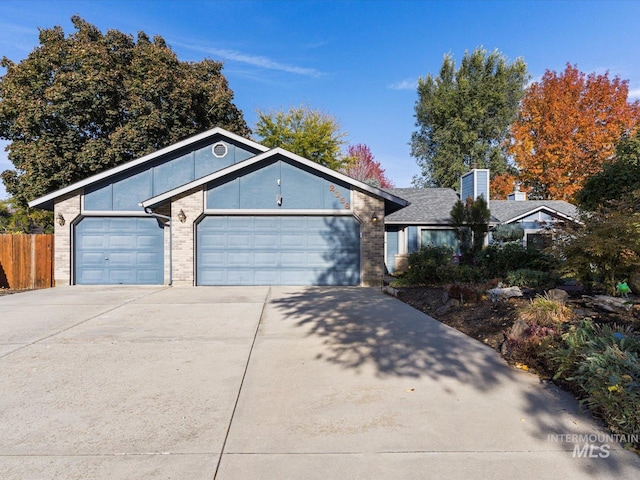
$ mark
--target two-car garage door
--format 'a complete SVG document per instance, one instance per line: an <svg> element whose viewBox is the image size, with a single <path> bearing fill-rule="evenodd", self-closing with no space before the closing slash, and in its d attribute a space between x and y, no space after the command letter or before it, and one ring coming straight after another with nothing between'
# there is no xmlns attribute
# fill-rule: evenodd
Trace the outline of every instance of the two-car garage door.
<svg viewBox="0 0 640 480"><path fill-rule="evenodd" d="M214 216L204 217L196 229L196 264L196 281L198 285L358 285L360 281L360 223L352 216ZM164 229L154 217L85 217L75 227L75 284L164 284Z"/></svg>
<svg viewBox="0 0 640 480"><path fill-rule="evenodd" d="M203 219L197 226L196 276L198 285L358 285L360 281L360 223L352 216L210 216Z"/></svg>

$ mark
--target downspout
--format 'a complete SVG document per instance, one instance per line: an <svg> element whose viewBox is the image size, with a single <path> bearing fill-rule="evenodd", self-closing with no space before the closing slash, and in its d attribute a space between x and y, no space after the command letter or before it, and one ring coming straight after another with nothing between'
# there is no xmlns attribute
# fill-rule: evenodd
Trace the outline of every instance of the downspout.
<svg viewBox="0 0 640 480"><path fill-rule="evenodd" d="M172 277L172 221L171 217L159 214L152 211L150 207L144 207L144 212L147 214L157 218L167 220L168 222L170 232L169 243L169 281L168 285L171 286L173 278Z"/></svg>

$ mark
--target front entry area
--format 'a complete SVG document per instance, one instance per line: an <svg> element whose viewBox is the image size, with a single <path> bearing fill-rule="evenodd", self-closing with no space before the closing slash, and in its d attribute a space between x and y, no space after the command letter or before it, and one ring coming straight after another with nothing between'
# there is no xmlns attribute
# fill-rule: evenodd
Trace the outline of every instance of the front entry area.
<svg viewBox="0 0 640 480"><path fill-rule="evenodd" d="M196 245L197 285L360 285L360 224L354 216L315 216L307 215L259 216L205 216L197 226Z"/></svg>

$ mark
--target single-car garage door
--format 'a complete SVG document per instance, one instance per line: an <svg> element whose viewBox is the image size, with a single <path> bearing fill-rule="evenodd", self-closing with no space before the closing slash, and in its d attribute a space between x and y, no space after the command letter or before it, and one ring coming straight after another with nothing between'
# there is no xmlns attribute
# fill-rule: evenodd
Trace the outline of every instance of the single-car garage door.
<svg viewBox="0 0 640 480"><path fill-rule="evenodd" d="M164 284L164 230L155 218L86 217L75 226L75 284Z"/></svg>
<svg viewBox="0 0 640 480"><path fill-rule="evenodd" d="M358 285L360 281L360 223L352 216L208 216L197 225L197 284L202 285Z"/></svg>

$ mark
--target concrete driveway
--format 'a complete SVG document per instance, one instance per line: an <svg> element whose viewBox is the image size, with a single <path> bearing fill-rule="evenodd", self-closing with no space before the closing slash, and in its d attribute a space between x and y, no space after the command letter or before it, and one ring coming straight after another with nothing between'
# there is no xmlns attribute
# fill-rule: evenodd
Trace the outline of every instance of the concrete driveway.
<svg viewBox="0 0 640 480"><path fill-rule="evenodd" d="M0 479L388 479L461 478L526 479L638 478L640 458L603 437L606 432L578 412L576 401L551 385L540 383L535 376L508 367L494 351L377 290L357 288L177 287L63 287L0 297Z"/></svg>

